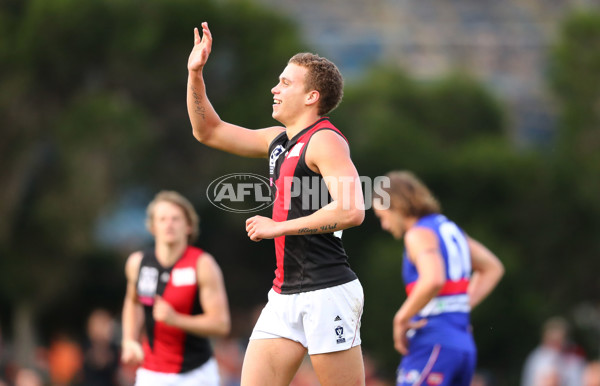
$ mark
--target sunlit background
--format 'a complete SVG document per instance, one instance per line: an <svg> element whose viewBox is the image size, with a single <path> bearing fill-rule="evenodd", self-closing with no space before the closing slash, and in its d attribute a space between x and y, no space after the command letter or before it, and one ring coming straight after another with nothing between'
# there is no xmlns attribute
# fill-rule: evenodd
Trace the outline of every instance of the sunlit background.
<svg viewBox="0 0 600 386"><path fill-rule="evenodd" d="M233 320L231 337L213 342L227 386L239 383L239 368L246 342L272 282L275 265L273 241L250 242L243 227L247 215L221 211L208 202L205 190L212 180L229 173L269 174L266 160L242 159L207 148L194 140L186 111L187 58L193 43L193 28L208 20L214 37L213 50L205 71L209 99L224 120L252 128L272 126L270 90L291 55L310 50L335 61L346 80L344 101L330 116L348 138L359 174L374 177L396 168L416 171L440 199L445 213L497 254L506 267L506 275L494 293L471 314L479 352L478 371L490 385L519 385L525 358L540 343L542 324L557 315L569 323L568 352L583 364L600 355L600 1L596 0L255 0L251 1L199 0L1 0L0 5L0 385L23 384L24 374L50 385L130 385L134 369L124 368L107 353L105 370L115 382L103 381L89 353L95 339L120 344L120 311L125 291L124 261L131 252L151 245L152 240L144 227L145 206L160 189L176 189L191 200L202 217L199 245L215 256L224 273ZM380 230L373 212L368 212L364 225L344 232L346 249L365 290L366 301L361 332L370 385L392 385L400 357L392 348L391 319L405 297L400 275L402 245ZM293 385L314 385L314 376L307 361Z"/></svg>

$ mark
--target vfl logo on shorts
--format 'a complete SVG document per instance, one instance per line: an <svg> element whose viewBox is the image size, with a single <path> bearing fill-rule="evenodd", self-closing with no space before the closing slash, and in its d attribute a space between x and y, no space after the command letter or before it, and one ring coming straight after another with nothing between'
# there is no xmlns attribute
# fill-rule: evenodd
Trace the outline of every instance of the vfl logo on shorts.
<svg viewBox="0 0 600 386"><path fill-rule="evenodd" d="M344 337L344 330L342 326L338 326L335 328L335 332L337 336L337 341L336 339L337 344L343 343L346 341Z"/></svg>

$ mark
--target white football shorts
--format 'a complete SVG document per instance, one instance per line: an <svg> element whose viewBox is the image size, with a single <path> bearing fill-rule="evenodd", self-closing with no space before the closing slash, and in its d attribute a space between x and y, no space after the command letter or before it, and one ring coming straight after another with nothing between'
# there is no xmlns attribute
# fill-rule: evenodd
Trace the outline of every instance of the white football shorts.
<svg viewBox="0 0 600 386"><path fill-rule="evenodd" d="M183 373L163 373L150 370L140 367L136 372L136 377L135 386L220 386L220 377L217 363L215 359L211 358L201 366L193 370Z"/></svg>
<svg viewBox="0 0 600 386"><path fill-rule="evenodd" d="M361 344L360 333L360 326L364 303L363 289L358 279L344 284L323 289L295 294L280 294L271 289L268 295L268 302L262 311L249 340L259 339L286 338L300 343L307 348L309 355L326 353L346 350Z"/></svg>

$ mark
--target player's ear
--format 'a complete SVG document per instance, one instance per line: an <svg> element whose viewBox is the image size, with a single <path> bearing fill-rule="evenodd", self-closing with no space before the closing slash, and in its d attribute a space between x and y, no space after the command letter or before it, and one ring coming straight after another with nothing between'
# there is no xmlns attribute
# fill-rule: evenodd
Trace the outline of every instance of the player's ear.
<svg viewBox="0 0 600 386"><path fill-rule="evenodd" d="M312 105L318 102L320 98L320 94L317 90L313 90L309 92L306 98L306 101L307 105Z"/></svg>

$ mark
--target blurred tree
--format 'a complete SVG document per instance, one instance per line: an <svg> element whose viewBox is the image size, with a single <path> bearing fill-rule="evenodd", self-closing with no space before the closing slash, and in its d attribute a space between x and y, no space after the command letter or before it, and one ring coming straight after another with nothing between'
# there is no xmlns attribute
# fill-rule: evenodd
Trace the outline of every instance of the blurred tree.
<svg viewBox="0 0 600 386"><path fill-rule="evenodd" d="M584 199L592 204L596 203L600 189L600 18L600 11L578 11L564 19L559 37L551 52L550 82L560 106L561 118L558 166L576 188L576 194L582 195ZM577 173L571 173L572 169L577 169Z"/></svg>
<svg viewBox="0 0 600 386"><path fill-rule="evenodd" d="M550 81L560 105L562 122L561 133L561 150L569 156L577 159L593 157L595 161L599 161L600 137L600 13L589 10L575 13L566 18L562 25L559 37L551 52L551 62Z"/></svg>
<svg viewBox="0 0 600 386"><path fill-rule="evenodd" d="M566 15L560 29L558 37L550 52L550 62L549 81L560 109L560 140L557 144L553 161L557 171L556 198L552 219L560 225L550 244L557 244L557 239L564 240L564 244L560 250L569 260L563 264L562 273L569 283L570 307L595 305L596 311L600 308L600 283L597 278L597 273L600 269L600 240L598 236L600 232L600 172L600 10L587 8ZM600 322L589 322L584 319L579 322L582 330L587 330L582 340L590 355L599 355L600 349L597 339L600 330Z"/></svg>

